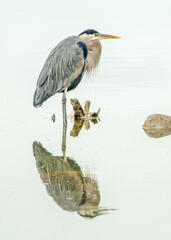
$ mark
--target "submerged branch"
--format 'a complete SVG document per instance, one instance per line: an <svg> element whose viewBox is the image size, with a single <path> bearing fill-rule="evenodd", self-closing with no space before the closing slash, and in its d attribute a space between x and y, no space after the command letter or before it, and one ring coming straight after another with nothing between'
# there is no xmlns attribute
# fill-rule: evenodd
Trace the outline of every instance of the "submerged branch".
<svg viewBox="0 0 171 240"><path fill-rule="evenodd" d="M71 103L73 107L74 113L74 117L75 119L82 118L87 119L98 118L100 110L100 107L99 110L96 112L91 112L93 113L89 112L89 111L91 103L89 100L86 101L84 107L84 109L81 105L78 99L70 99Z"/></svg>

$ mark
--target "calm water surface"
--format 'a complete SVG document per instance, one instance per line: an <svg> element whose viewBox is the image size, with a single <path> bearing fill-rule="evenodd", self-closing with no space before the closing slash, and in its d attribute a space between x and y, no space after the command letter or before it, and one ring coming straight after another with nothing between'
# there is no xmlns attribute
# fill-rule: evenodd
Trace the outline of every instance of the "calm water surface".
<svg viewBox="0 0 171 240"><path fill-rule="evenodd" d="M2 3L3 9L9 12L14 25L2 14L7 24L3 29L4 37L1 41L2 45L1 58L1 111L0 116L1 174L0 238L7 240L12 239L23 240L87 239L145 239L154 240L162 239L169 240L171 236L170 223L171 209L170 205L171 195L171 136L160 138L149 137L141 127L150 114L158 113L171 115L171 43L170 19L169 10L171 6L167 1L160 5L159 0L153 9L154 1L150 1L146 13L146 3L142 6L135 5L136 13L130 12L130 19L119 2L115 4L119 23L112 21L113 11L109 6L115 6L103 4L99 8L103 7L109 10L110 27L107 20L101 24L98 17L94 20L90 11L90 21L83 17L83 23L78 23L74 13L73 21L74 29L71 23L66 23L69 19L68 15L58 34L53 20L59 20L57 16L52 14L46 15L46 7L50 12L50 7L44 3L40 14L38 1L34 6L37 12L33 12L29 23L28 18L32 8L31 4L22 5L18 0L17 5L10 7L10 3ZM101 107L100 120L95 124L90 121L77 130L77 136L73 137L72 131L74 122L68 115L68 123L66 137L66 155L67 163L63 161L61 147L63 131L62 124L61 95L59 94L50 99L40 108L34 109L32 105L32 99L35 88L37 77L49 52L57 42L68 35L83 31L90 24L101 31L124 36L121 40L111 41L103 41L103 52L99 69L92 77L83 79L81 83L75 91L68 93L67 110L70 116L72 109L70 98L78 98L82 105L88 98L91 102L91 111L96 111ZM42 27L45 16L48 16L48 23ZM55 123L50 119L53 114L57 117ZM8 37L13 34L13 45ZM100 211L106 209L118 209L115 211ZM132 14L139 19L134 23ZM65 6L61 3L61 11L64 12ZM57 7L57 3L52 1L52 6ZM141 20L145 13L148 19ZM125 5L131 11L132 7ZM35 18L37 13L40 19ZM128 22L127 28L124 22ZM132 6L136 3L131 1ZM50 22L54 23L48 27Z"/></svg>

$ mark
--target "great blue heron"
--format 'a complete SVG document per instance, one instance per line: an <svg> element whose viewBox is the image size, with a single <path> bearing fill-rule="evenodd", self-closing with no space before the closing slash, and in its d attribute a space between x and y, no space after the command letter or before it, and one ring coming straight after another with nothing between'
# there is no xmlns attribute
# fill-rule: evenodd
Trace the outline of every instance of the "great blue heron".
<svg viewBox="0 0 171 240"><path fill-rule="evenodd" d="M91 72L98 64L100 57L102 48L99 39L118 38L120 37L104 34L102 34L95 30L90 29L83 32L77 36L72 36L65 39L58 44L52 51L49 55L38 78L36 90L34 96L33 105L36 107L41 106L43 103L45 101L56 93L60 93L63 92L62 104L63 108L63 122L65 126L67 124L66 107L66 92L76 88L80 82L82 78L84 72Z"/></svg>

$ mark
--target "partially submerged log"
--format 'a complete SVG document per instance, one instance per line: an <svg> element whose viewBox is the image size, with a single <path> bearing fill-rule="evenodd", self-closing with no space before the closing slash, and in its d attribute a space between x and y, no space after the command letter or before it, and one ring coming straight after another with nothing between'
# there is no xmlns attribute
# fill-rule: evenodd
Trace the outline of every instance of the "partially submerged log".
<svg viewBox="0 0 171 240"><path fill-rule="evenodd" d="M70 137L71 136L75 137L79 135L79 133L84 125L86 129L86 130L90 129L90 122L94 123L92 124L97 124L99 119L99 115L100 109L96 112L89 112L90 107L91 103L89 100L86 101L84 107L82 107L78 99L72 99L70 100L73 107L74 113L72 116L74 115L74 123L73 128L70 133Z"/></svg>
<svg viewBox="0 0 171 240"><path fill-rule="evenodd" d="M89 100L86 101L83 109L78 99L70 99L71 103L73 107L74 113L74 118L77 119L82 118L87 119L98 118L98 117L100 110L100 109L96 112L91 112L93 113L89 112L89 111L91 103Z"/></svg>
<svg viewBox="0 0 171 240"><path fill-rule="evenodd" d="M146 133L149 137L158 138L166 136L171 134L171 117L167 115L159 114L153 114L148 117L143 125L143 128Z"/></svg>
<svg viewBox="0 0 171 240"><path fill-rule="evenodd" d="M91 103L88 99L85 103L84 110L84 115L88 115Z"/></svg>
<svg viewBox="0 0 171 240"><path fill-rule="evenodd" d="M83 109L81 105L78 100L79 99L70 99L70 101L73 107L74 113L74 118L77 119L85 116L84 110Z"/></svg>

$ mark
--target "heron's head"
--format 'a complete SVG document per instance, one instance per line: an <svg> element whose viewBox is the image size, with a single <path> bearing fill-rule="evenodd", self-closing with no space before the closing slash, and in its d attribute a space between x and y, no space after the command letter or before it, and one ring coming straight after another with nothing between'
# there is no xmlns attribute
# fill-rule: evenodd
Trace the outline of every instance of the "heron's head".
<svg viewBox="0 0 171 240"><path fill-rule="evenodd" d="M86 30L81 33L80 33L78 37L86 44L88 51L88 55L87 62L85 70L85 72L89 73L92 72L93 68L94 70L98 64L100 57L102 48L101 44L99 40L102 39L112 39L119 38L119 37L107 34L103 34L98 32L98 31L91 29L87 29L89 30Z"/></svg>
<svg viewBox="0 0 171 240"><path fill-rule="evenodd" d="M112 35L106 34L101 33L93 29L89 29L87 30L86 30L79 34L79 37L84 40L87 41L85 40L90 41L96 40L107 39L113 39L120 38L120 37Z"/></svg>

